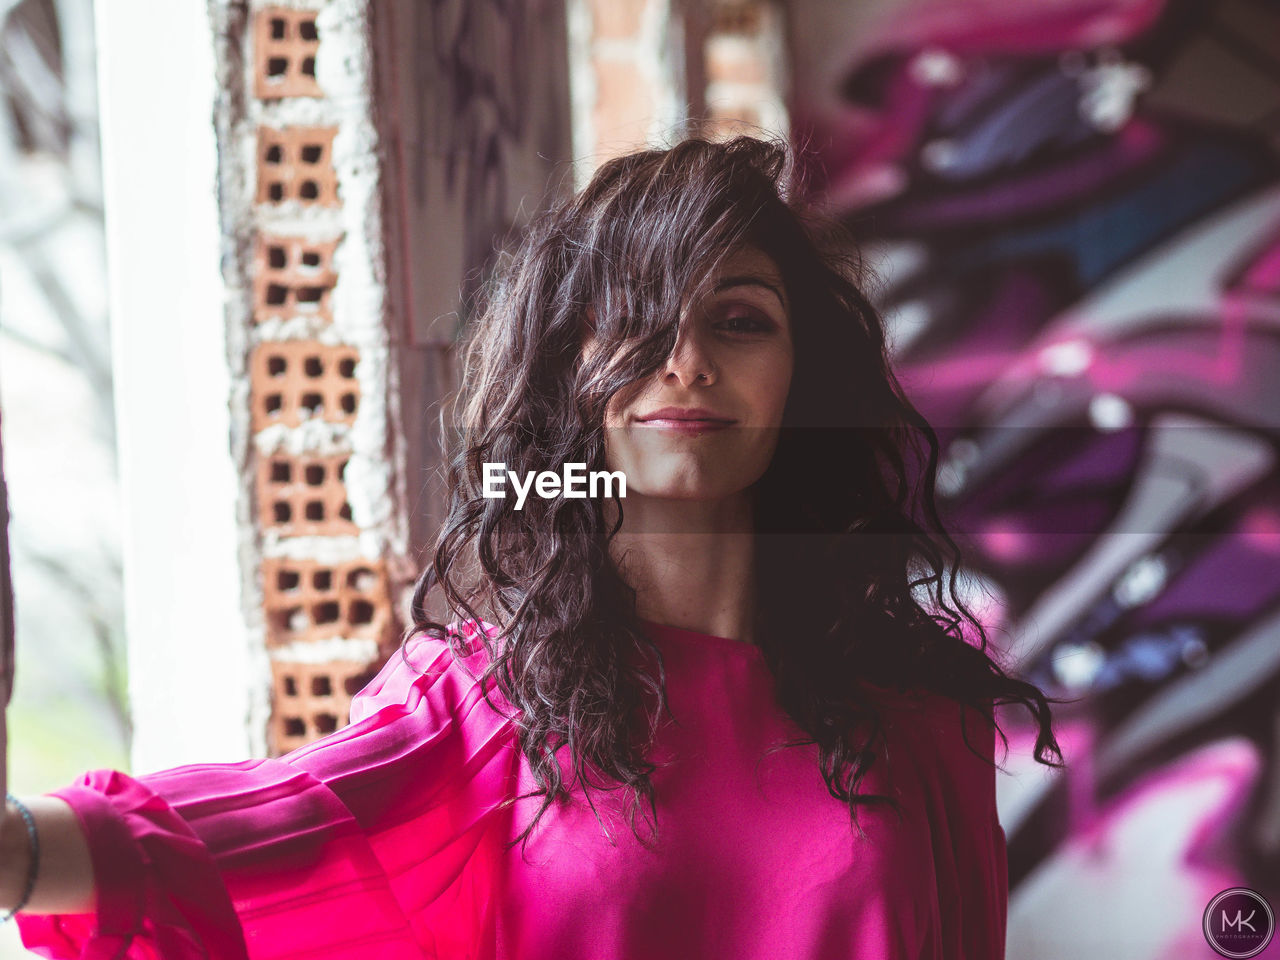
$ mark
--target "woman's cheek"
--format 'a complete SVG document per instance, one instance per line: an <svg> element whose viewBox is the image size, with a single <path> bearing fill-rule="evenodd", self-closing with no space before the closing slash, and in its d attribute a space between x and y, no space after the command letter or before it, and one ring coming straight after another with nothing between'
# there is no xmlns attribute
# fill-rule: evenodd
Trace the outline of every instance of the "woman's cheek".
<svg viewBox="0 0 1280 960"><path fill-rule="evenodd" d="M758 383L767 384L765 395L761 397L765 405L763 422L773 425L780 425L783 413L789 393L792 378L793 362L790 350L770 363L768 371L762 371Z"/></svg>

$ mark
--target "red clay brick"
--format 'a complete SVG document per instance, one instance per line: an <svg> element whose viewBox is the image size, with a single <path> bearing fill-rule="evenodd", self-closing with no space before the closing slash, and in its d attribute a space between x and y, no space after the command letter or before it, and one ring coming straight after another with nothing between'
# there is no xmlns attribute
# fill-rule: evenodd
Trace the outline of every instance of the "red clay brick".
<svg viewBox="0 0 1280 960"><path fill-rule="evenodd" d="M256 14L253 33L255 73L255 96L261 99L277 99L289 97L322 97L323 93L315 77L315 64L319 43L315 11L276 7L263 9Z"/></svg>
<svg viewBox="0 0 1280 960"><path fill-rule="evenodd" d="M766 84L769 80L769 65L762 51L755 49L743 50L741 44L731 44L717 43L712 40L705 45L705 62L706 76L709 83L722 82L741 84Z"/></svg>
<svg viewBox="0 0 1280 960"><path fill-rule="evenodd" d="M259 235L254 261L254 322L259 323L273 316L287 320L297 316L315 316L328 323L332 321L331 294L338 277L331 264L338 240L316 243L300 238L269 235Z"/></svg>
<svg viewBox="0 0 1280 960"><path fill-rule="evenodd" d="M356 348L344 345L330 346L308 341L281 341L261 344L253 352L250 359L252 428L256 431L275 424L298 427L306 420L318 418L331 423L353 424L359 404L359 387L354 373L360 356Z"/></svg>
<svg viewBox="0 0 1280 960"><path fill-rule="evenodd" d="M594 38L611 40L633 38L639 34L647 0L589 0L589 6L592 18L592 30Z"/></svg>
<svg viewBox="0 0 1280 960"><path fill-rule="evenodd" d="M259 525L265 529L270 528L286 536L315 536L348 535L358 532L356 525L352 522L344 476L349 454L323 456L311 455L294 456L282 452L260 459L257 484Z"/></svg>
<svg viewBox="0 0 1280 960"><path fill-rule="evenodd" d="M332 146L337 127L296 127L276 128L260 125L258 133L257 172L257 202L275 204L296 200L307 205L336 206L340 203L337 193L337 176L333 165Z"/></svg>
<svg viewBox="0 0 1280 960"><path fill-rule="evenodd" d="M761 126L761 117L757 107L741 104L711 106L708 110L707 120L702 128L708 138L715 140L725 140L740 134L759 136Z"/></svg>
<svg viewBox="0 0 1280 960"><path fill-rule="evenodd" d="M596 57L595 64L597 98L593 113L593 121L598 140L595 151L601 162L644 145L655 109L649 81L633 61Z"/></svg>
<svg viewBox="0 0 1280 960"><path fill-rule="evenodd" d="M263 603L267 621L267 643L270 648L301 641L308 642L336 637L373 640L381 650L389 643L392 620L385 563L359 560L329 565L316 560L279 557L263 559Z"/></svg>

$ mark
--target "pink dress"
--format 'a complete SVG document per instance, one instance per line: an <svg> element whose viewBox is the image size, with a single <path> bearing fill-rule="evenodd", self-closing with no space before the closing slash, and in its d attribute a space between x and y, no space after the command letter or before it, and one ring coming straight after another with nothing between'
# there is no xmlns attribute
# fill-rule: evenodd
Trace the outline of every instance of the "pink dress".
<svg viewBox="0 0 1280 960"><path fill-rule="evenodd" d="M654 758L659 840L647 848L629 831L617 800L595 800L611 842L579 792L573 804L550 807L526 848L504 846L529 823L537 801L502 802L535 786L517 745L513 721L491 708L443 641L418 636L408 644L409 666L397 654L352 704L351 725L282 758L184 767L139 777L101 770L58 792L77 812L89 839L98 894L96 914L17 917L25 946L46 957L271 958L359 958L479 960L911 960L999 960L1004 954L1007 890L1005 837L995 812L995 771L964 745L961 714L973 747L992 757L995 731L976 712L937 695L881 691L891 763L875 762L862 789L897 796L904 816L880 806L861 810L866 841L852 831L846 806L828 794L813 746L769 749L802 734L775 702L769 672L757 646L644 621L665 655L671 711ZM474 652L465 662L478 675L486 655L470 630Z"/></svg>

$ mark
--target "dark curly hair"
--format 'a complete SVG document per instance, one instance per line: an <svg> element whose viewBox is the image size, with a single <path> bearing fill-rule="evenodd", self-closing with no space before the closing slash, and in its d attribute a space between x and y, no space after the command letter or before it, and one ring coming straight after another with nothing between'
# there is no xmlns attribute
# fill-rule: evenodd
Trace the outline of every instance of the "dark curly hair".
<svg viewBox="0 0 1280 960"><path fill-rule="evenodd" d="M675 345L680 309L705 288L716 265L733 250L754 245L778 263L791 307L795 366L775 455L754 490L756 537L768 539L768 549L756 549L757 635L780 703L806 736L792 743L818 745L820 769L832 796L848 804L855 829L858 804L894 801L857 790L884 732L874 698L859 684L934 691L974 707L994 725L994 703L1021 703L1038 724L1035 759L1050 766L1062 766L1047 699L1034 684L1009 676L989 654L986 633L958 596L959 550L940 522L935 504L936 434L906 398L889 364L882 320L860 287L861 266L848 233L805 204L796 155L783 143L740 136L722 144L692 137L668 149L635 152L604 163L577 197L557 204L533 223L485 293L468 343L448 478L450 505L432 559L417 583L406 638L419 632L448 639L456 657L468 652L458 632L428 615L428 597L437 586L455 622L490 622L496 634L478 633L490 656L486 672L515 710L519 741L543 798L538 814L516 841L525 840L552 802L571 794L557 753L567 746L569 768L585 792L626 788L631 828L643 799L658 826L648 753L667 707L661 653L636 616L636 595L611 562L609 544L621 526L622 500L610 526L603 500L531 497L517 513L513 500L482 497L481 464L500 461L521 475L579 461L592 471L605 469L604 417L610 397L660 370ZM585 355L581 345L590 333L608 348Z"/></svg>

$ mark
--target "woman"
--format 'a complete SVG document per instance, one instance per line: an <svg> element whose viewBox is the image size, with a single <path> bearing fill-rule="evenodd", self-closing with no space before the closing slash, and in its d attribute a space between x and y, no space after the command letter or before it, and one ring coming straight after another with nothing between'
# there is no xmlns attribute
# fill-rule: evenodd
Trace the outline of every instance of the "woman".
<svg viewBox="0 0 1280 960"><path fill-rule="evenodd" d="M34 892L19 920L25 940L55 956L615 958L1000 958L1007 894L1004 838L994 804L994 701L1026 705L1038 721L1037 760L1060 764L1047 701L1035 687L1004 675L954 589L958 557L932 506L937 439L903 396L887 363L882 324L830 242L800 214L785 148L744 137L722 145L696 140L607 162L579 195L532 226L485 306L467 353L459 447L450 473L451 511L416 593L404 648L353 703L350 726L280 759L190 767L135 778L106 770L31 804L44 853ZM625 476L625 495L516 497L485 483L490 470L514 480L572 463ZM14 808L4 822L3 903L21 897L28 830ZM445 600L449 624L428 615L433 590Z"/></svg>

